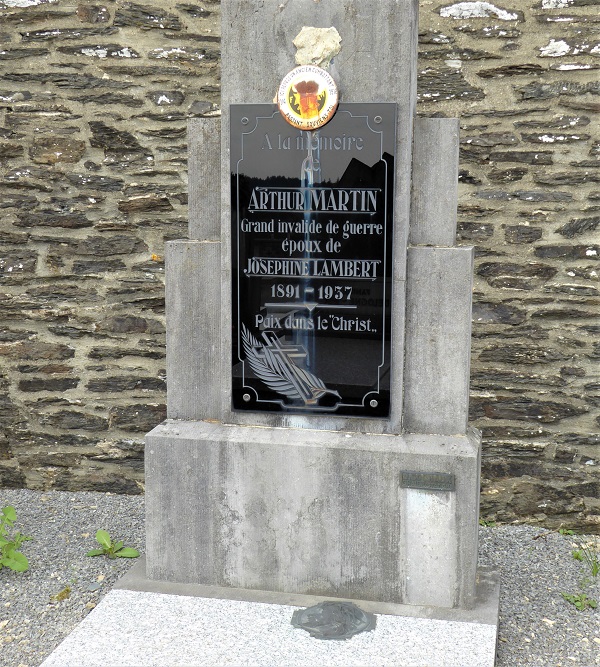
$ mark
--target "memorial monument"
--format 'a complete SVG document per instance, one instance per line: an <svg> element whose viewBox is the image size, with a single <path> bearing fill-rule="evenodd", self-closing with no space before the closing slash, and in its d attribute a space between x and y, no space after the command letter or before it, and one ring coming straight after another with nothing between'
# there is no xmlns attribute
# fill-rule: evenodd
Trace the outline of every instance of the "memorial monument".
<svg viewBox="0 0 600 667"><path fill-rule="evenodd" d="M222 0L222 117L191 120L189 130L190 239L167 243L166 262L168 420L146 435L147 579L228 589L276 594L362 600L393 614L409 609L469 610L488 581L477 569L480 434L467 425L473 248L455 247L458 152L458 120L415 117L418 1L414 0L322 0L266 1Z"/></svg>

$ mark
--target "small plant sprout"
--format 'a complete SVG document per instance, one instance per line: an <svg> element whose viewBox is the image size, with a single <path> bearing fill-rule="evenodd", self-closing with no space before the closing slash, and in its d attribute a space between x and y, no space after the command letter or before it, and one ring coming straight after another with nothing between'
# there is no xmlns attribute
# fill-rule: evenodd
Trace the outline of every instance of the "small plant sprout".
<svg viewBox="0 0 600 667"><path fill-rule="evenodd" d="M23 542L33 539L16 531L11 534L10 530L13 526L17 518L15 508L11 506L5 506L0 513L0 568L7 567L17 572L23 572L27 570L29 566L27 559L19 550Z"/></svg>
<svg viewBox="0 0 600 667"><path fill-rule="evenodd" d="M573 594L562 593L562 597L568 602L574 605L578 611L582 611L588 609L596 609L599 603L594 599L590 597L584 592L593 582L597 578L600 571L600 555L597 543L580 541L577 543L571 543L574 549L571 553L573 558L578 561L583 563L587 568L591 577L584 577L579 584L579 587L582 592L578 594ZM575 535L574 531L566 531L560 530L561 534L568 536Z"/></svg>
<svg viewBox="0 0 600 667"><path fill-rule="evenodd" d="M597 577L600 572L600 555L596 549L595 545L591 542L586 544L580 544L578 549L574 550L572 553L573 558L583 563L588 566L590 573L594 578Z"/></svg>
<svg viewBox="0 0 600 667"><path fill-rule="evenodd" d="M97 530L95 537L101 548L92 549L85 555L91 557L96 556L105 555L112 559L117 558L135 558L140 556L139 552L135 549L129 547L125 547L123 541L113 541L108 533L104 530Z"/></svg>
<svg viewBox="0 0 600 667"><path fill-rule="evenodd" d="M568 602L575 606L579 611L583 611L589 608L593 609L597 608L598 604L595 600L591 598L584 593L573 595L564 593L560 593L564 599Z"/></svg>

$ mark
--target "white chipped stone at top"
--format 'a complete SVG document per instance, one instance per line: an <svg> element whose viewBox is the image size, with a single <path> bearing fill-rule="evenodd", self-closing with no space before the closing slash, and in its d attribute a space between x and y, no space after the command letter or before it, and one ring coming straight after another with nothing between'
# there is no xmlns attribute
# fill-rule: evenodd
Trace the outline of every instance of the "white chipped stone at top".
<svg viewBox="0 0 600 667"><path fill-rule="evenodd" d="M341 36L335 27L326 28L317 28L304 26L293 41L294 46L297 48L295 59L297 65L315 65L326 69L329 65L331 61L341 50Z"/></svg>
<svg viewBox="0 0 600 667"><path fill-rule="evenodd" d="M0 9L5 8L25 8L45 4L56 4L58 0L0 0Z"/></svg>
<svg viewBox="0 0 600 667"><path fill-rule="evenodd" d="M583 70L588 70L593 68L595 66L588 64L560 64L552 68L560 71Z"/></svg>
<svg viewBox="0 0 600 667"><path fill-rule="evenodd" d="M488 2L460 2L447 7L443 7L439 12L442 17L458 19L475 18L487 18L493 16L501 20L514 20L518 19L518 14L507 11Z"/></svg>
<svg viewBox="0 0 600 667"><path fill-rule="evenodd" d="M571 48L568 43L563 40L557 40L551 39L548 45L540 48L540 55L543 57L558 57L566 55L570 52Z"/></svg>
<svg viewBox="0 0 600 667"><path fill-rule="evenodd" d="M95 46L97 47L83 48L81 49L81 53L86 56L93 57L97 57L103 59L109 57L109 50L101 46ZM124 48L117 51L110 51L110 55L115 56L129 58L137 57L135 53L128 47L122 47Z"/></svg>
<svg viewBox="0 0 600 667"><path fill-rule="evenodd" d="M542 0L542 9L552 9L567 8L573 4L573 0Z"/></svg>
<svg viewBox="0 0 600 667"><path fill-rule="evenodd" d="M94 57L105 58L109 55L107 49L99 47L94 48L82 48L81 51L82 54L87 56Z"/></svg>

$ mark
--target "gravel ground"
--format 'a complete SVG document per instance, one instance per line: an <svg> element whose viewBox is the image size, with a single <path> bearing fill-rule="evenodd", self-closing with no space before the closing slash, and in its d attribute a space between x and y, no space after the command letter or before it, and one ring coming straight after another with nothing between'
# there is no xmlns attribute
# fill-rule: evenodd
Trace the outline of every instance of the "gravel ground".
<svg viewBox="0 0 600 667"><path fill-rule="evenodd" d="M93 493L39 492L27 490L0 490L0 507L13 504L18 514L16 528L35 539L23 545L22 551L29 558L30 568L26 573L15 573L7 568L0 569L0 667L38 667L43 660L98 602L133 562L126 559L87 558L84 553L96 546L94 536L97 529L104 528L115 538L125 540L127 546L144 550L144 497ZM480 529L480 563L496 567L501 576L500 622L497 667L525 667L531 665L550 667L589 667L600 665L600 609L580 611L563 599L561 593L578 594L580 582L589 574L584 564L573 559L571 554L575 544L591 541L599 550L598 537L565 536L526 526L500 526ZM600 601L600 576L586 587L587 595ZM55 599L62 591L64 599Z"/></svg>

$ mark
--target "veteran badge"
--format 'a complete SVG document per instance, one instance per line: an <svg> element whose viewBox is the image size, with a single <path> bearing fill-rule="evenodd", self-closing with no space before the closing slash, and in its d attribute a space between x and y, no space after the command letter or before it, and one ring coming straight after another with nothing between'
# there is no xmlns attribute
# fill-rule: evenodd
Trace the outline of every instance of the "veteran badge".
<svg viewBox="0 0 600 667"><path fill-rule="evenodd" d="M329 73L323 69L312 65L303 65L292 70L285 76L280 85L277 98L279 110L287 122L293 126L302 130L315 130L323 126L334 116L338 103L338 94L335 82Z"/></svg>

